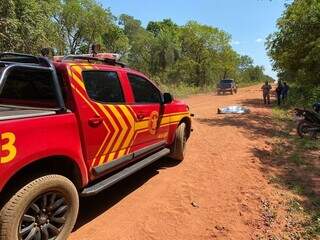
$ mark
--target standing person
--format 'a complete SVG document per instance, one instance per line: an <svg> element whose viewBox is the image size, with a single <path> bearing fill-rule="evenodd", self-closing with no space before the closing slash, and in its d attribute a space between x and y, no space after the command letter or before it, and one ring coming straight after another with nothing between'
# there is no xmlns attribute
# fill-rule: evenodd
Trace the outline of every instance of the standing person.
<svg viewBox="0 0 320 240"><path fill-rule="evenodd" d="M281 82L279 81L278 85L276 89L277 101L279 107L281 104L281 99L283 88L283 86Z"/></svg>
<svg viewBox="0 0 320 240"><path fill-rule="evenodd" d="M270 92L272 88L271 86L268 82L267 80L264 85L261 88L263 92L264 105L265 104L270 104Z"/></svg>
<svg viewBox="0 0 320 240"><path fill-rule="evenodd" d="M289 87L285 81L283 86L282 93L282 100L285 101L286 100L288 95Z"/></svg>

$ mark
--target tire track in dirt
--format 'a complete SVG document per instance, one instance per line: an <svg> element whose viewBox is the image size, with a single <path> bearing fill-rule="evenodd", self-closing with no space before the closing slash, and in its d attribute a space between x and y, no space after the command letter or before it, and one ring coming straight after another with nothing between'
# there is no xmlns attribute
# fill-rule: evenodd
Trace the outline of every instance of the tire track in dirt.
<svg viewBox="0 0 320 240"><path fill-rule="evenodd" d="M261 105L261 94L258 86L241 89L238 94L225 96L201 95L191 97L186 100L195 116L193 123L194 132L188 144L186 160L179 164L166 159L144 170L97 196L81 200L81 211L77 226L70 239L72 240L141 239L159 240L166 239L174 240L203 239L256 239L255 236L266 231L262 213L262 202L273 194L274 190L267 182L259 162L253 151L257 148L264 148L270 135L268 128L271 123L269 117L271 110ZM216 114L218 107L241 103L250 106L251 114L240 116L222 116Z"/></svg>

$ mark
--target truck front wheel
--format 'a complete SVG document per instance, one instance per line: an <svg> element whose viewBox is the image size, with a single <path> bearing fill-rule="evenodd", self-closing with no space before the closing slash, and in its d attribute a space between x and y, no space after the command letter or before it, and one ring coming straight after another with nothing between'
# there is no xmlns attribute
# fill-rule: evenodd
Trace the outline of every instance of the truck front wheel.
<svg viewBox="0 0 320 240"><path fill-rule="evenodd" d="M12 196L1 209L0 214L0 240L29 240L34 239L45 240L50 239L61 240L65 240L71 232L76 221L79 207L79 200L77 190L72 182L68 179L60 175L46 175L28 183Z"/></svg>
<svg viewBox="0 0 320 240"><path fill-rule="evenodd" d="M175 139L173 144L171 148L171 152L169 156L170 158L181 161L184 159L185 155L185 148L187 140L186 129L186 125L185 123L181 123L178 127L176 131Z"/></svg>

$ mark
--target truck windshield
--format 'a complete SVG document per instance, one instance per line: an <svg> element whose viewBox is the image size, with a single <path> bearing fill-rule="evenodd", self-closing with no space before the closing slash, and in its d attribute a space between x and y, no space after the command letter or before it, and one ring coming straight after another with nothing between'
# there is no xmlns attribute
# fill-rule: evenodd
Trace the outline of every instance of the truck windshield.
<svg viewBox="0 0 320 240"><path fill-rule="evenodd" d="M233 80L221 80L221 83L228 84L234 83L233 82Z"/></svg>
<svg viewBox="0 0 320 240"><path fill-rule="evenodd" d="M27 107L52 108L56 108L58 105L56 99L53 82L52 76L50 71L44 70L18 69L14 69L8 76L4 84L2 92L0 94L0 105L11 105Z"/></svg>

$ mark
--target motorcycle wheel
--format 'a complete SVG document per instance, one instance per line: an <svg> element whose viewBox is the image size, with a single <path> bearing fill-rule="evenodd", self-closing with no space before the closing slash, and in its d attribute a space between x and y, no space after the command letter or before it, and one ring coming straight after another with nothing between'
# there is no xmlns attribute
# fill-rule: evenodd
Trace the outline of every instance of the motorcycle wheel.
<svg viewBox="0 0 320 240"><path fill-rule="evenodd" d="M317 137L317 132L315 131L310 130L310 128L314 128L314 125L308 121L304 120L300 121L297 127L297 131L299 136L302 138L316 139Z"/></svg>

